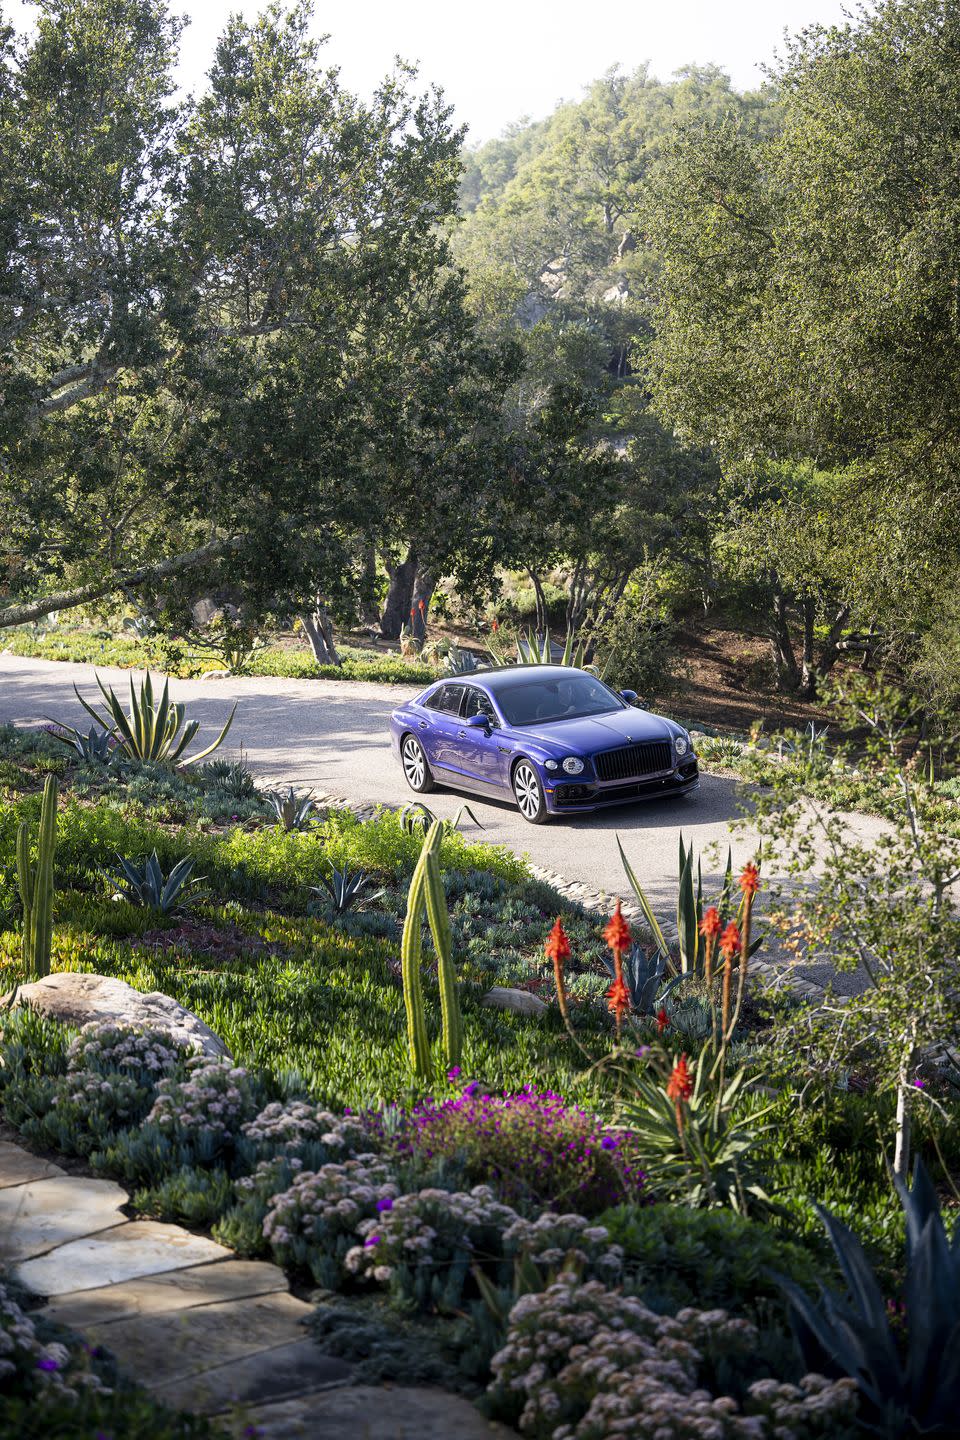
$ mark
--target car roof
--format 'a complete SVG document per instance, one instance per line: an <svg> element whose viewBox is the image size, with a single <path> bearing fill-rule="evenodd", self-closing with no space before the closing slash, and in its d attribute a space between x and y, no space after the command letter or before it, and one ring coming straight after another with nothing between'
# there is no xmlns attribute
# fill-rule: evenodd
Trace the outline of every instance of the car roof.
<svg viewBox="0 0 960 1440"><path fill-rule="evenodd" d="M545 681L568 678L573 674L581 675L590 673L574 667L531 663L494 667L484 667L459 675L447 677L444 683L469 683L476 680L482 681L485 687L493 693L500 689L510 688L512 684L524 680L537 679Z"/></svg>

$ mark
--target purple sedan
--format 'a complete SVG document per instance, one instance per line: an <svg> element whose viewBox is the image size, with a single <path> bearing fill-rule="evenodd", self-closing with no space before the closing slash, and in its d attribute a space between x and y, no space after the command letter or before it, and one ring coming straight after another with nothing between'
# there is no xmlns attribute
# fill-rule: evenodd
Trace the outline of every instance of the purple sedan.
<svg viewBox="0 0 960 1440"><path fill-rule="evenodd" d="M567 666L519 665L482 671L434 683L411 702L394 711L391 718L392 745L412 789L422 794L441 784L498 799L513 798L527 822L538 824L555 814L590 811L601 806L694 791L699 787L698 765L689 736L679 725L636 706L633 691L615 692L590 673Z"/></svg>

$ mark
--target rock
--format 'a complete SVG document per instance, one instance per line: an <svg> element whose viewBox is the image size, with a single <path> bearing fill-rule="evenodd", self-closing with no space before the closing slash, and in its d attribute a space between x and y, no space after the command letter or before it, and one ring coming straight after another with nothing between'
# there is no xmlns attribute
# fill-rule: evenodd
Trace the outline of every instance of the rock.
<svg viewBox="0 0 960 1440"><path fill-rule="evenodd" d="M226 669L213 669L202 673L199 677L200 681L205 681L213 679L222 679L231 677L231 672Z"/></svg>
<svg viewBox="0 0 960 1440"><path fill-rule="evenodd" d="M229 1422L232 1434L241 1437L254 1431L263 1440L350 1440L429 1440L505 1440L516 1433L484 1417L469 1401L457 1395L426 1387L386 1387L367 1385L353 1385L263 1406Z"/></svg>
<svg viewBox="0 0 960 1440"><path fill-rule="evenodd" d="M122 1208L127 1202L127 1194L112 1181L81 1179L63 1174L59 1176L0 1189L0 1262L26 1261L81 1238L117 1226L123 1219Z"/></svg>
<svg viewBox="0 0 960 1440"><path fill-rule="evenodd" d="M23 1185L30 1182L63 1176L65 1173L62 1168L52 1164L8 1141L0 1141L0 1188Z"/></svg>
<svg viewBox="0 0 960 1440"><path fill-rule="evenodd" d="M168 1223L145 1221L118 1223L123 1217L119 1213L114 1216L112 1228L101 1228L79 1211L68 1210L73 1233L80 1236L20 1264L13 1272L13 1279L36 1294L56 1296L84 1290L91 1290L137 1278L230 1259L232 1252L211 1240ZM97 1182L68 1177L69 1182L43 1181L44 1186L63 1184L62 1208L76 1207L83 1192L82 1187L110 1184L119 1194L121 1203L126 1203L127 1195L111 1182ZM9 1190L0 1192L0 1199L13 1193Z"/></svg>
<svg viewBox="0 0 960 1440"><path fill-rule="evenodd" d="M223 1364L215 1365L201 1373L150 1386L155 1398L174 1408L210 1414L282 1400L330 1386L346 1384L354 1377L351 1367L345 1361L324 1354L313 1340L303 1339L280 1345ZM315 1429L313 1433L318 1436L331 1433Z"/></svg>
<svg viewBox="0 0 960 1440"><path fill-rule="evenodd" d="M42 1311L44 1318L77 1330L135 1320L270 1293L287 1293L287 1282L283 1271L268 1262L229 1259L132 1279L84 1291L68 1293L49 1302Z"/></svg>
<svg viewBox="0 0 960 1440"><path fill-rule="evenodd" d="M20 986L15 1004L27 1003L44 1016L80 1028L90 1023L108 1021L163 1031L212 1057L230 1056L226 1046L200 1019L161 992L142 993L117 978L73 972L57 972L38 981Z"/></svg>
<svg viewBox="0 0 960 1440"><path fill-rule="evenodd" d="M539 1015L548 1009L544 1001L532 993L515 988L495 986L484 995L482 1003L487 1006L526 1015Z"/></svg>

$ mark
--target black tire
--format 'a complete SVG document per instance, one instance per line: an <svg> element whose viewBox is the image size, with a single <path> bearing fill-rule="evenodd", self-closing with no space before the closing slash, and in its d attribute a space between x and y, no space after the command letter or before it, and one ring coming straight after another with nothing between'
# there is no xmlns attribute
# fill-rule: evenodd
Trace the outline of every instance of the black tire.
<svg viewBox="0 0 960 1440"><path fill-rule="evenodd" d="M529 824L544 824L549 817L543 787L533 765L529 760L522 759L515 765L512 775L512 786L516 802L522 816Z"/></svg>
<svg viewBox="0 0 960 1440"><path fill-rule="evenodd" d="M408 733L401 743L401 759L405 777L410 788L417 793L429 793L435 789L435 782L422 747L414 735Z"/></svg>

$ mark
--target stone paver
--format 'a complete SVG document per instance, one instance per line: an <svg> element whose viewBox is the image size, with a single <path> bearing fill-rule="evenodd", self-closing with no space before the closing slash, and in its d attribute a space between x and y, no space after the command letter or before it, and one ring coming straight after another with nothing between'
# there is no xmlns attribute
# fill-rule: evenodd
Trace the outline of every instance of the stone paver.
<svg viewBox="0 0 960 1440"><path fill-rule="evenodd" d="M125 1281L95 1289L71 1293L53 1299L44 1307L43 1314L52 1321L78 1329L108 1325L115 1321L148 1318L198 1306L204 1306L287 1290L286 1277L280 1268L265 1262L229 1259Z"/></svg>
<svg viewBox="0 0 960 1440"><path fill-rule="evenodd" d="M122 1367L154 1388L254 1355L305 1340L304 1324L312 1313L312 1307L284 1292L192 1307L167 1314L141 1317L134 1322L124 1319L86 1329L87 1337L110 1350Z"/></svg>
<svg viewBox="0 0 960 1440"><path fill-rule="evenodd" d="M113 1283L229 1258L232 1252L204 1237L194 1235L178 1226L146 1221L135 1221L65 1244L48 1254L20 1265L14 1272L14 1279L37 1294L51 1296L103 1287L105 1283ZM74 1185L95 1183L73 1180Z"/></svg>
<svg viewBox="0 0 960 1440"><path fill-rule="evenodd" d="M46 1179L63 1176L66 1172L59 1166L28 1153L18 1146L8 1141L0 1141L0 1189Z"/></svg>
<svg viewBox="0 0 960 1440"><path fill-rule="evenodd" d="M116 1226L123 1218L120 1208L127 1203L127 1194L112 1181L72 1177L61 1172L60 1176L0 1187L0 1262L28 1260L77 1239ZM28 1163L25 1158L18 1162L20 1167Z"/></svg>
<svg viewBox="0 0 960 1440"><path fill-rule="evenodd" d="M516 1433L486 1419L473 1405L461 1397L433 1388L392 1388L373 1386L352 1386L262 1406L244 1412L231 1426L238 1440L251 1433L246 1427L253 1425L259 1440L502 1440Z"/></svg>
<svg viewBox="0 0 960 1440"><path fill-rule="evenodd" d="M312 1339L305 1339L256 1353L218 1367L212 1367L199 1374L151 1388L156 1398L173 1407L211 1415L238 1406L250 1406L313 1392L331 1385L342 1385L352 1380L353 1370L344 1361L325 1355Z"/></svg>

